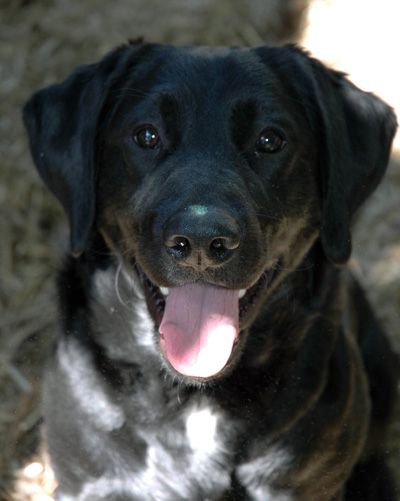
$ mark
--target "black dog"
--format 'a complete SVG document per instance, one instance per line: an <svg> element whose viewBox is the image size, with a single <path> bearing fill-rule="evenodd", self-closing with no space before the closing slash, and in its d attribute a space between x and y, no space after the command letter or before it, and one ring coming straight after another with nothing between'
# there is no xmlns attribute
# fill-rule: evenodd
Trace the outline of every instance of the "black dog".
<svg viewBox="0 0 400 501"><path fill-rule="evenodd" d="M340 73L330 70L295 47L246 49L177 47L135 43L117 49L97 64L78 68L65 82L36 93L23 110L34 158L42 177L63 205L70 219L72 252L58 281L62 327L45 376L44 407L47 437L62 500L274 500L394 500L394 488L383 458L384 436L396 392L397 362L358 285L344 266L350 255L350 217L375 188L384 174L396 125L394 114L380 99L356 88Z"/></svg>

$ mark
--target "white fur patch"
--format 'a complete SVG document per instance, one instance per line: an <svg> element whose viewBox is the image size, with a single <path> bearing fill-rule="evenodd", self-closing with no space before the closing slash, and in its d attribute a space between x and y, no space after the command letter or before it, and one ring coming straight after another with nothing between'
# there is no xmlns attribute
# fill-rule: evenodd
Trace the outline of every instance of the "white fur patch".
<svg viewBox="0 0 400 501"><path fill-rule="evenodd" d="M194 452L206 453L210 453L216 449L216 432L218 417L208 408L202 409L192 411L187 418L186 425L186 431L191 447Z"/></svg>
<svg viewBox="0 0 400 501"><path fill-rule="evenodd" d="M75 340L71 338L66 345L59 350L59 357L60 367L64 374L69 386L74 389L74 396L80 409L90 418L97 428L110 432L111 431L119 428L124 424L125 418L122 408L114 404L102 388L102 381L93 366L93 362L86 354L81 352L79 344Z"/></svg>
<svg viewBox="0 0 400 501"><path fill-rule="evenodd" d="M290 487L282 487L282 479L293 466L294 459L291 453L282 446L282 443L275 446L266 447L264 454L260 457L242 465L237 468L236 473L238 480L244 485L254 501L294 501L294 494ZM275 482L280 488L274 487Z"/></svg>
<svg viewBox="0 0 400 501"><path fill-rule="evenodd" d="M134 337L136 344L152 350L153 353L157 353L156 346L154 340L154 323L148 311L142 286L137 276L127 271L121 265L114 270L98 270L94 276L93 281L94 281L93 294L95 299L100 305L111 317L115 315L123 316L131 325L130 329L132 333L137 333Z"/></svg>

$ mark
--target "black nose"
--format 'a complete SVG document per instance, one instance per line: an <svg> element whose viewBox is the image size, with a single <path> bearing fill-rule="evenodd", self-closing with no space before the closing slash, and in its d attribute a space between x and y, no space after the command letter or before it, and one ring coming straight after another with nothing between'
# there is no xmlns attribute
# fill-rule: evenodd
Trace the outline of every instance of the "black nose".
<svg viewBox="0 0 400 501"><path fill-rule="evenodd" d="M190 266L200 269L219 266L231 258L240 244L240 234L238 226L234 218L222 210L210 207L198 206L192 206L171 217L164 226L163 233L164 243L168 252L183 266Z"/></svg>

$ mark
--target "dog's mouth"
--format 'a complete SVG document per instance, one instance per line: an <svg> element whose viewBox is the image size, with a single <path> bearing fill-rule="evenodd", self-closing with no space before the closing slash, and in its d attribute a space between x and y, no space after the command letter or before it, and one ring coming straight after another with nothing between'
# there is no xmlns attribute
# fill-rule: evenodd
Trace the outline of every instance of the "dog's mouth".
<svg viewBox="0 0 400 501"><path fill-rule="evenodd" d="M216 375L226 367L239 337L239 331L245 327L252 311L258 303L263 291L271 282L276 271L275 267L269 271L264 273L256 283L248 289L236 290L204 283L191 283L171 288L159 287L152 283L141 269L139 273L144 287L147 304L150 313L158 326L160 335L159 342L163 354L175 370L181 374L189 377L205 379Z"/></svg>

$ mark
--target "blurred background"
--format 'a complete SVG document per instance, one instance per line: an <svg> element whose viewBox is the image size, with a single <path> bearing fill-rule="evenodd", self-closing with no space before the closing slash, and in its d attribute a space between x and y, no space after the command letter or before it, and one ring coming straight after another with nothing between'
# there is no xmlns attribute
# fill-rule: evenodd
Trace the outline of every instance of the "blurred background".
<svg viewBox="0 0 400 501"><path fill-rule="evenodd" d="M259 46L265 44L299 43L325 62L348 73L353 82L364 90L373 91L400 111L400 45L398 40L399 10L398 0L173 0L82 0L75 2L64 0L0 0L0 388L0 501L50 501L55 485L40 438L41 419L40 394L42 369L56 323L54 277L62 259L68 229L62 211L40 181L29 156L27 139L21 123L21 111L23 104L35 90L65 78L76 65L94 62L112 48L142 35L149 41L189 44ZM400 142L397 138L386 178L367 205L358 214L353 233L353 263L381 320L398 351L400 346ZM400 410L398 410L387 451L400 478Z"/></svg>

